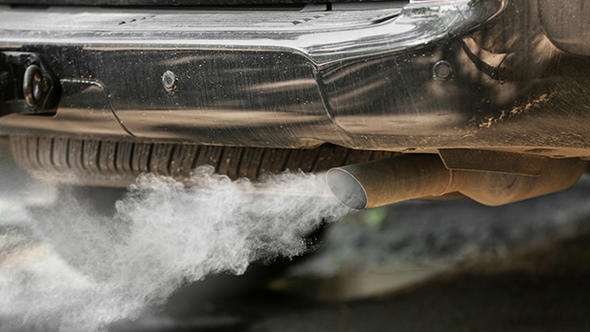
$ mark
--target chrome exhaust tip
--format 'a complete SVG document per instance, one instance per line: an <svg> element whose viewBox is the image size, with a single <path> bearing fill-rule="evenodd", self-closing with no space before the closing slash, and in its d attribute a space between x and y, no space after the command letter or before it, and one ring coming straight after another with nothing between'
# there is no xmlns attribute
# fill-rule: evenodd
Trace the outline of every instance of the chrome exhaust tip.
<svg viewBox="0 0 590 332"><path fill-rule="evenodd" d="M327 182L332 192L339 201L351 208L356 209L363 209L367 207L368 199L365 189L356 177L345 169L341 168L332 168L327 173Z"/></svg>

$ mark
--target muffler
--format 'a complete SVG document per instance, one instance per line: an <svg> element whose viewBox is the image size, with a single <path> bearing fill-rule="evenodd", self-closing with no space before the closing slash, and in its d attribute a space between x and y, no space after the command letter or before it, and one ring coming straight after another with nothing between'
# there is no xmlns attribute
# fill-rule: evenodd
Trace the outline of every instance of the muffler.
<svg viewBox="0 0 590 332"><path fill-rule="evenodd" d="M327 174L327 182L334 195L347 206L357 209L376 207L413 199L440 197L444 195L457 192L483 204L493 206L506 204L565 189L575 183L583 173L586 167L586 162L576 159L546 159L544 166L538 175L533 176L477 170L452 170L447 168L439 156L435 154L408 154L400 156L361 164L352 165L330 169Z"/></svg>

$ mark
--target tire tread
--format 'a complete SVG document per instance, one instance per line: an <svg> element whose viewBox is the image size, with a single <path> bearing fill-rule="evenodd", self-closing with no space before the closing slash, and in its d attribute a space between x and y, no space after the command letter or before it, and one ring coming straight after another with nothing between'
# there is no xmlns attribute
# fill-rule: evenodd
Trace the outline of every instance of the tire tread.
<svg viewBox="0 0 590 332"><path fill-rule="evenodd" d="M9 138L12 153L20 166L39 178L56 181L88 185L125 186L134 182L138 175L150 172L160 176L170 176L181 181L189 180L194 169L203 165L212 165L216 173L224 174L233 179L244 176L254 181L265 174L276 174L286 170L310 172L321 172L333 167L395 156L395 152L377 151L361 151L328 144L312 149L290 149L208 146L186 143L144 142L121 141L77 138L73 137L50 137L14 136Z"/></svg>

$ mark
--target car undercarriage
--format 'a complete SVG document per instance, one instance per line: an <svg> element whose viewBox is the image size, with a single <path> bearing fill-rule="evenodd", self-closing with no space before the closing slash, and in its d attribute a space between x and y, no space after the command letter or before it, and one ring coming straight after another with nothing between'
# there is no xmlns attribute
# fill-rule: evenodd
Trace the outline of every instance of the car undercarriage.
<svg viewBox="0 0 590 332"><path fill-rule="evenodd" d="M207 164L231 178L245 177L255 180L264 174L293 170L316 172L332 169L331 186L346 203L346 197L361 193L354 207L376 206L407 199L444 197L457 193L494 206L567 188L585 171L590 152L590 47L588 11L581 0L560 4L544 0L406 1L343 3L249 3L242 7L220 2L218 6L197 2L153 7L140 2L87 4L75 1L46 1L42 5L3 4L0 11L0 134L11 141L12 154L19 164L40 179L84 185L127 186L140 174L149 172L185 181L196 167ZM470 178L469 185L449 185L440 191L435 182L457 178ZM506 199L485 200L473 190L489 196L501 196ZM369 205L370 197L381 197Z"/></svg>

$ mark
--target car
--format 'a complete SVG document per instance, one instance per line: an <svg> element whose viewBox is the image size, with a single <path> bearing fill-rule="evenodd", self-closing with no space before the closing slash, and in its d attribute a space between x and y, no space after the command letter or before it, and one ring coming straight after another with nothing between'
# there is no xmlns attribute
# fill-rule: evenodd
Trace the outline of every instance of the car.
<svg viewBox="0 0 590 332"><path fill-rule="evenodd" d="M292 0L0 0L0 134L10 140L12 155L21 166L39 179L88 186L127 186L145 171L186 182L194 168L207 164L231 178L247 177L255 181L263 174L278 173L288 169L309 172L327 171L327 182L336 196L353 208L373 207L410 199L466 196L487 205L499 205L560 190L572 185L586 171L590 150L590 8L581 0L562 2L547 0L464 0L359 2Z"/></svg>

